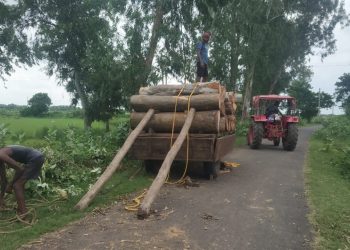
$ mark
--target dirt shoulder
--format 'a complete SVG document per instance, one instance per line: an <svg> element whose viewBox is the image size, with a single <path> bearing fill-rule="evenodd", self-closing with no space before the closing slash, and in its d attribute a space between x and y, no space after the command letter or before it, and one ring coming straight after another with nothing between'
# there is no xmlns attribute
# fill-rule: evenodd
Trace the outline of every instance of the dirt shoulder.
<svg viewBox="0 0 350 250"><path fill-rule="evenodd" d="M169 185L163 187L153 206L157 212L147 219L142 221L137 219L135 213L125 211L122 201L105 210L99 210L83 219L57 232L47 234L31 244L23 246L24 249L308 249L312 238L311 227L306 218L308 209L304 193L303 168L309 138L314 128L300 128L298 147L292 152L283 151L281 147L273 147L272 142L266 141L260 150L251 150L246 146L232 151L224 160L237 162L242 164L230 172L221 174L216 181L209 181L202 179L197 179L200 183L199 187L186 188Z"/></svg>

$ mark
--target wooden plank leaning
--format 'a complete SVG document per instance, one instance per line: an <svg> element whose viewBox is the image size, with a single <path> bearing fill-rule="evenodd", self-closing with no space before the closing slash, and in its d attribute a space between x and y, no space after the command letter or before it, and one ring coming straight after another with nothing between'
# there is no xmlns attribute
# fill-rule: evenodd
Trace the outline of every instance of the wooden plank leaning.
<svg viewBox="0 0 350 250"><path fill-rule="evenodd" d="M191 108L188 114L185 122L181 131L173 145L167 154L156 177L145 196L145 197L138 210L137 215L139 219L143 219L149 217L150 209L151 205L159 192L161 187L164 183L170 170L171 165L182 145L191 126L195 113L195 109Z"/></svg>
<svg viewBox="0 0 350 250"><path fill-rule="evenodd" d="M119 167L122 160L134 142L137 137L146 125L151 118L154 113L154 109L149 109L145 116L143 118L138 125L130 134L111 162L103 173L96 182L86 194L82 197L80 201L76 204L75 209L81 210L85 209L94 198L103 186L109 179L112 175Z"/></svg>

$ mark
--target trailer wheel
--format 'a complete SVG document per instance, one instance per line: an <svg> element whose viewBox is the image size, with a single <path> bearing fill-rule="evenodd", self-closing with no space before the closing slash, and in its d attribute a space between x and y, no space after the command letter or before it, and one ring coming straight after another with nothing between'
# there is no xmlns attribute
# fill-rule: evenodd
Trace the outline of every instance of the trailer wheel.
<svg viewBox="0 0 350 250"><path fill-rule="evenodd" d="M219 161L215 162L204 162L203 166L204 168L205 177L210 180L216 179L218 177L220 169L221 162Z"/></svg>
<svg viewBox="0 0 350 250"><path fill-rule="evenodd" d="M144 160L144 164L146 172L153 174L157 174L161 166L162 162L163 161L157 160Z"/></svg>

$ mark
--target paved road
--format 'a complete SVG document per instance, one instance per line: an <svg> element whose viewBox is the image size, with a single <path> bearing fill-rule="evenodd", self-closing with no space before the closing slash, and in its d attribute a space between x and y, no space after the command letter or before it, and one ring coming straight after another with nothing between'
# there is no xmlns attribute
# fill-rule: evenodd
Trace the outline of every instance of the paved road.
<svg viewBox="0 0 350 250"><path fill-rule="evenodd" d="M121 202L107 210L97 212L57 232L45 235L37 242L23 248L40 249L221 249L310 249L309 243L312 239L311 228L306 218L308 209L304 193L303 168L308 145L308 140L314 129L310 128L300 128L298 147L292 152L283 151L281 147L274 147L271 142L266 141L260 150L252 150L245 146L234 150L226 156L226 160L238 162L242 165L229 173L221 174L216 181L207 181L199 178L200 187L192 187L187 189L183 187L169 186L163 187L161 193L152 207L158 211L147 220L139 221L133 213L124 211Z"/></svg>

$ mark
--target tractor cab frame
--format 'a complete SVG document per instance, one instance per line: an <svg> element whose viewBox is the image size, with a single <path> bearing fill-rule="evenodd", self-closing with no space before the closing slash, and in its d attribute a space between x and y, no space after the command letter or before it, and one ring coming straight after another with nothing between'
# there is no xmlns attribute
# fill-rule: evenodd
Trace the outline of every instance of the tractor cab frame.
<svg viewBox="0 0 350 250"><path fill-rule="evenodd" d="M281 140L282 140L283 148L290 151L294 150L296 146L298 137L298 130L297 125L299 122L299 118L297 114L295 98L290 96L268 95L261 95L257 96L254 96L252 102L252 107L253 113L251 116L251 123L247 135L247 143L253 149L258 149L261 145L263 139L267 139L273 142L274 146L279 146ZM275 103L278 103L278 112L271 114L266 110ZM284 114L279 110L284 110Z"/></svg>

